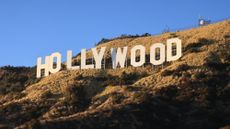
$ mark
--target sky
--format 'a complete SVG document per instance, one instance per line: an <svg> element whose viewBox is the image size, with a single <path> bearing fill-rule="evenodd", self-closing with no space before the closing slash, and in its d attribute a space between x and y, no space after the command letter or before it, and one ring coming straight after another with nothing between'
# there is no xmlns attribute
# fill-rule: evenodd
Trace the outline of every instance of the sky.
<svg viewBox="0 0 230 129"><path fill-rule="evenodd" d="M82 48L92 48L99 41L103 38L111 38L116 37L122 34L141 34L145 33L156 34L160 33L167 27L173 29L189 27L197 24L199 16L212 20L220 20L230 17L230 0L0 0L0 66L10 65L15 66L36 66L37 57L44 57L53 53L54 52L60 52L63 56L63 62L65 58L67 50L73 50L74 55L75 54L79 53Z"/></svg>

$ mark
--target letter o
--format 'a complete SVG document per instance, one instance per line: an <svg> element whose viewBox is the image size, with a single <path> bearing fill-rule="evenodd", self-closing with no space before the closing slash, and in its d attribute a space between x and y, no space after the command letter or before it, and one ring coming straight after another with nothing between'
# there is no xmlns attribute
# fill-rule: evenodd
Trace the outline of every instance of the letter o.
<svg viewBox="0 0 230 129"><path fill-rule="evenodd" d="M157 43L153 44L150 48L150 62L154 65L159 65L165 62L165 45L161 43ZM158 60L156 60L156 51L155 51L158 47L160 50L160 59Z"/></svg>
<svg viewBox="0 0 230 129"><path fill-rule="evenodd" d="M134 46L131 50L131 65L135 67L137 67L142 66L145 62L145 47L141 45L136 45L138 46ZM138 49L140 52L140 61L136 61L136 55Z"/></svg>
<svg viewBox="0 0 230 129"><path fill-rule="evenodd" d="M61 70L61 54L57 52L50 55L52 56L48 57L50 58L49 70L51 73L55 73ZM54 62L54 58L58 59L57 60L56 64L56 68L53 67Z"/></svg>

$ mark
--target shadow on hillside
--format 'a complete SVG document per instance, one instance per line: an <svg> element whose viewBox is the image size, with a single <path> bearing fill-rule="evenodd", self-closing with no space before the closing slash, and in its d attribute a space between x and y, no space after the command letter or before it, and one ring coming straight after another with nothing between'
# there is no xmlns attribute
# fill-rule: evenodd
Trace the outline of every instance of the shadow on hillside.
<svg viewBox="0 0 230 129"><path fill-rule="evenodd" d="M230 78L228 72L223 70L224 71L216 72L214 70L213 74L203 77L197 76L197 78L192 80L188 79L183 83L179 85L173 85L167 86L155 91L154 95L149 95L148 88L145 92L139 92L146 97L142 97L140 103L132 103L120 106L116 108L105 109L91 114L87 114L87 116L83 117L70 118L48 122L39 123L38 128L45 129L51 128L62 129L73 129L77 128L84 129L135 129L139 128L148 129L194 129L218 129L227 125L230 125L230 108L229 110L230 104L229 100L230 96L230 90L229 86ZM129 90L136 92L141 91L137 87ZM137 94L137 99L140 99L141 94ZM185 68L185 66L178 68L180 69Z"/></svg>
<svg viewBox="0 0 230 129"><path fill-rule="evenodd" d="M145 100L138 104L130 104L122 106L122 107L104 110L92 114L88 114L87 117L69 119L65 119L52 122L46 122L39 124L38 128L45 129L49 129L53 128L58 129L73 129L77 128L84 129L105 129L109 127L111 129L134 129L138 128L149 129L186 129L219 129L219 128L230 124L229 118L230 116L230 112L228 108L230 104L227 99L222 100L217 96L213 98L213 90L215 89L205 87L201 88L191 88L180 90L175 86L169 86L158 91L156 96L150 97L146 97ZM230 98L229 93L225 98Z"/></svg>
<svg viewBox="0 0 230 129"><path fill-rule="evenodd" d="M33 102L31 101L27 100L21 102L8 104L7 106L2 106L0 109L0 126L5 127L10 129L25 123L26 122L31 121L31 119L35 119L39 118L42 114L46 113L53 104L57 102L55 101L49 101ZM5 129L4 127L3 129Z"/></svg>
<svg viewBox="0 0 230 129"><path fill-rule="evenodd" d="M183 51L185 53L200 52L201 52L201 49L200 48L207 45L211 45L211 44L215 43L215 40L211 39L201 38L199 38L197 42L191 43L186 46Z"/></svg>

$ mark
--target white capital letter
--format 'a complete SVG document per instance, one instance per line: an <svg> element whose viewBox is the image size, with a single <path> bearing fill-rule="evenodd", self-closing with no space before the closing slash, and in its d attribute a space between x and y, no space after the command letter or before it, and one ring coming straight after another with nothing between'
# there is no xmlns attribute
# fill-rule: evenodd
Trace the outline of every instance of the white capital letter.
<svg viewBox="0 0 230 129"><path fill-rule="evenodd" d="M49 69L51 73L55 73L61 70L61 54L58 52L51 54L50 58L50 62ZM56 68L54 68L54 63L56 63L55 66L56 64ZM54 60L56 57L56 62L54 62Z"/></svg>
<svg viewBox="0 0 230 129"><path fill-rule="evenodd" d="M163 63L164 61L165 63L165 45L161 43L156 43L152 45L150 49L150 62L154 65L159 65ZM157 54L160 54L160 59L156 60L156 48L159 48L160 52L159 50L160 53Z"/></svg>
<svg viewBox="0 0 230 129"><path fill-rule="evenodd" d="M50 61L49 56L46 56L45 59L45 64L42 64L42 57L39 57L37 60L37 78L40 78L41 76L41 70L44 69L45 73L44 77L45 76L48 76L49 74L49 63Z"/></svg>
<svg viewBox="0 0 230 129"><path fill-rule="evenodd" d="M72 66L72 52L73 51L69 50L67 52L67 69L73 69L71 70L78 69L81 67L77 66Z"/></svg>
<svg viewBox="0 0 230 129"><path fill-rule="evenodd" d="M142 66L145 62L145 47L141 45L138 45L134 47L131 49L131 65L135 67ZM136 55L138 49L140 52L140 61L136 61Z"/></svg>
<svg viewBox="0 0 230 129"><path fill-rule="evenodd" d="M96 48L93 48L91 49L93 53L94 59L96 63L96 69L101 69L101 65L102 61L106 48L107 47L102 47L99 53L98 53Z"/></svg>
<svg viewBox="0 0 230 129"><path fill-rule="evenodd" d="M174 61L178 59L182 56L182 45L181 40L177 38L172 38L174 39L168 39L167 42L167 61ZM176 55L173 55L172 52L172 50L173 52L172 47L175 42L176 48Z"/></svg>
<svg viewBox="0 0 230 129"><path fill-rule="evenodd" d="M122 52L121 48L115 49L116 48L111 48L112 59L112 63L113 69L116 69L118 65L119 64L121 68L124 68L125 63L127 54L127 51L128 47L123 47L123 51Z"/></svg>
<svg viewBox="0 0 230 129"><path fill-rule="evenodd" d="M81 69L87 69L94 68L94 65L93 64L89 65L86 64L86 49L82 49L81 52Z"/></svg>

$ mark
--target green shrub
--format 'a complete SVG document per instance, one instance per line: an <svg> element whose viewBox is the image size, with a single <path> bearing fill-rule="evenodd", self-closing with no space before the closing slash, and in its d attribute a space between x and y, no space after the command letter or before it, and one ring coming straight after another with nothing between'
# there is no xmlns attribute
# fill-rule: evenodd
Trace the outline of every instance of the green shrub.
<svg viewBox="0 0 230 129"><path fill-rule="evenodd" d="M191 67L186 64L181 64L183 65L179 65L175 71L176 72L186 71Z"/></svg>
<svg viewBox="0 0 230 129"><path fill-rule="evenodd" d="M161 76L169 76L173 74L173 71L171 70L164 70L161 74Z"/></svg>
<svg viewBox="0 0 230 129"><path fill-rule="evenodd" d="M175 38L179 36L174 32L172 34L171 32L169 38Z"/></svg>
<svg viewBox="0 0 230 129"><path fill-rule="evenodd" d="M182 77L186 78L190 78L191 76L192 75L186 72L184 73L182 73Z"/></svg>
<svg viewBox="0 0 230 129"><path fill-rule="evenodd" d="M143 72L145 73L140 73L134 72L130 73L122 72L122 73L119 78L120 84L121 85L128 85L133 83L137 80L143 77L147 76L147 73Z"/></svg>
<svg viewBox="0 0 230 129"><path fill-rule="evenodd" d="M205 58L204 65L206 67L213 69L220 70L224 70L225 68L224 64L222 63L220 58L219 55L213 52L209 53L209 54L207 58Z"/></svg>
<svg viewBox="0 0 230 129"><path fill-rule="evenodd" d="M131 38L146 37L151 36L151 34L147 33L145 33L141 35L136 34L136 35L123 34L115 38L110 39L104 38L102 38L99 42L95 44L95 46L105 43L115 40L120 39Z"/></svg>
<svg viewBox="0 0 230 129"><path fill-rule="evenodd" d="M82 74L78 75L75 79L76 80L80 80L84 79L83 75Z"/></svg>
<svg viewBox="0 0 230 129"><path fill-rule="evenodd" d="M192 47L194 48L190 48L188 51L188 53L195 53L200 52L200 48L196 47Z"/></svg>
<svg viewBox="0 0 230 129"><path fill-rule="evenodd" d="M45 92L44 92L41 97L41 98L46 99L51 98L53 95L51 91L49 90Z"/></svg>
<svg viewBox="0 0 230 129"><path fill-rule="evenodd" d="M192 74L192 78L198 80L202 79L206 77L206 74L202 72L200 72Z"/></svg>
<svg viewBox="0 0 230 129"><path fill-rule="evenodd" d="M143 101L147 100L150 96L146 91L139 91L135 92L133 98L135 99L133 100L139 101Z"/></svg>
<svg viewBox="0 0 230 129"><path fill-rule="evenodd" d="M79 101L84 101L85 97L85 95L84 86L80 85L79 86L75 85L69 85L71 86L66 86L64 89L63 93L66 99L66 101L72 104L75 104L81 102Z"/></svg>
<svg viewBox="0 0 230 129"><path fill-rule="evenodd" d="M40 120L34 119L30 121L28 125L28 129L41 129L41 125L39 121Z"/></svg>
<svg viewBox="0 0 230 129"><path fill-rule="evenodd" d="M113 102L118 103L116 104L123 102L121 101L125 99L125 98L123 94L119 93L115 93L111 94L111 95Z"/></svg>
<svg viewBox="0 0 230 129"><path fill-rule="evenodd" d="M230 35L226 35L228 34L224 35L225 40L226 39L230 38Z"/></svg>
<svg viewBox="0 0 230 129"><path fill-rule="evenodd" d="M34 67L19 67L7 66L3 66L5 67L0 67L0 72L2 73L0 77L0 86L1 84L0 94L7 94L13 92L20 92L25 89L26 86L37 82L34 81L36 80L35 69Z"/></svg>
<svg viewBox="0 0 230 129"><path fill-rule="evenodd" d="M174 85L168 85L170 86L163 87L157 91L157 95L159 95L163 97L170 98L175 97L176 96L178 92L178 88Z"/></svg>

